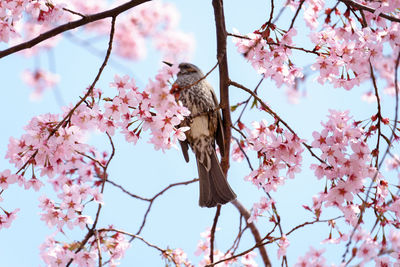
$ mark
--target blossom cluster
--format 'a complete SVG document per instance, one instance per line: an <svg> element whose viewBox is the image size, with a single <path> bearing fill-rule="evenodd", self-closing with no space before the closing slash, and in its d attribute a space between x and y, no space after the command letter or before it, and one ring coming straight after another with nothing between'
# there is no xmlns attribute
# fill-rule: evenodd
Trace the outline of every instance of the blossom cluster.
<svg viewBox="0 0 400 267"><path fill-rule="evenodd" d="M138 6L119 15L115 30L113 46L117 54L125 59L134 60L144 59L147 53L147 41L151 41L155 49L161 52L163 59L172 62L179 62L188 59L194 48L194 40L192 36L178 29L179 14L174 5L157 1L153 1L148 4ZM15 1L0 1L0 41L11 45L32 39L58 25L77 19L76 14L89 15L113 7L122 2L112 3L105 1L68 1L60 0L56 1L44 0L19 0ZM34 70L28 70L23 73L23 80L36 91L30 96L34 100L39 99L44 89L53 87L58 81L58 77L40 67ZM106 37L110 34L110 24L108 20L103 20L80 27L85 30L85 34L94 34ZM36 55L40 51L51 49L56 46L62 38L60 34L21 52L28 56Z"/></svg>
<svg viewBox="0 0 400 267"><path fill-rule="evenodd" d="M233 146L232 158L240 162L243 158L245 153L253 151L257 153L257 157L259 160L259 166L246 176L245 180L252 182L257 188L261 188L267 193L273 191L277 191L278 187L284 184L287 178L294 178L296 173L300 172L302 161L302 153L304 150L302 146L303 141L294 134L281 128L275 123L269 124L264 120L258 122L256 121L252 123L253 129L249 129L242 123L238 126L247 133L247 137L238 144L236 142ZM252 214L248 221L251 222L256 220L272 207L274 203L274 199L268 199L264 197L258 202L253 205ZM281 174L283 170L286 170L285 176Z"/></svg>
<svg viewBox="0 0 400 267"><path fill-rule="evenodd" d="M8 42L12 39L19 36L18 27L22 25L19 23L26 23L26 21L23 21L23 17L26 17L38 23L51 23L60 20L63 15L62 8L65 6L62 4L54 4L53 1L43 0L17 0L13 1L1 1L0 6L0 42Z"/></svg>
<svg viewBox="0 0 400 267"><path fill-rule="evenodd" d="M177 26L179 21L179 14L174 5L156 1L148 5L142 5L138 6L131 11L126 12L118 21L115 34L115 42L117 54L126 59L136 60L145 58L147 51L146 46L148 46L145 39L150 39L156 49L162 53L162 58L170 62L180 62L187 59L188 55L190 55L194 47L194 39L188 34L178 30Z"/></svg>
<svg viewBox="0 0 400 267"><path fill-rule="evenodd" d="M319 83L331 82L335 87L342 87L349 90L367 80L373 75L372 71L376 71L380 76L387 81L387 87L386 91L393 91L389 89L394 87L393 77L395 62L395 55L399 54L400 39L398 23L392 23L388 25L382 18L374 16L370 12L366 12L366 19L369 24L377 23L376 29L369 27L360 27L357 23L355 19L346 14L342 17L349 22L341 27L332 26L325 24L323 29L318 32L312 32L309 37L315 46L314 51L320 53L311 68L319 72L317 79ZM384 51L389 51L389 54L385 55ZM336 14L340 15L340 11L337 10ZM389 45L386 49L383 48Z"/></svg>
<svg viewBox="0 0 400 267"><path fill-rule="evenodd" d="M124 58L135 59L143 58L146 54L146 39L153 40L155 47L161 51L165 59L172 60L183 60L189 55L195 45L191 36L180 31L177 26L179 21L179 14L174 5L157 1L146 5L141 5L124 13L119 19L115 34L115 45L118 54ZM15 1L2 1L0 4L0 41L7 43L31 39L48 30L56 24L63 23L77 19L76 14L88 15L105 10L114 6L117 3L110 3L107 1L86 1L82 2L77 0L69 1L60 0L56 1L44 0L19 0ZM103 35L108 35L110 27L107 21L101 21L86 25L83 28L90 32L99 33ZM37 53L42 48L50 48L55 46L61 38L57 37L51 39L28 50L25 54L30 55ZM174 43L170 42L173 37Z"/></svg>
<svg viewBox="0 0 400 267"><path fill-rule="evenodd" d="M366 178L371 178L381 185L377 187L376 200L376 204L383 204L388 193L385 180L378 174L375 168L370 165L371 159L371 152L365 140L365 134L363 130L355 124L350 122L349 112L342 112L331 110L328 122L322 124L324 128L321 132L313 132L314 141L312 143L312 147L321 150L321 158L324 162L320 164L312 164L311 168L315 170L315 174L319 179L326 177L330 183L330 187L328 191L319 195L318 199L314 199L314 203L318 203L315 210L316 214L320 215L320 207L323 202L327 206L333 206L339 208L343 213L348 223L355 225L358 219L357 216L360 210L356 200L359 193L364 191Z"/></svg>
<svg viewBox="0 0 400 267"><path fill-rule="evenodd" d="M127 141L136 143L140 135L141 131L149 129L151 133L150 143L153 144L156 150L160 149L164 150L175 146L176 140L184 140L185 136L184 132L188 130L188 127L177 127L185 116L189 115L189 110L180 103L176 102L175 98L170 92L170 88L167 82L179 70L175 67L164 67L156 77L154 81L150 80L145 90L139 92L128 76L122 77L116 76L114 82L110 85L117 88L119 92L118 95L105 104L105 115L102 119L106 122L98 128L113 132L116 126L121 127Z"/></svg>
<svg viewBox="0 0 400 267"><path fill-rule="evenodd" d="M264 120L258 122L256 121L252 123L253 129L245 128L248 136L244 141L244 148L249 151L253 151L257 153L257 157L260 163L257 169L253 170L245 179L251 182L259 188L262 188L265 192L276 191L278 187L283 184L286 178L294 178L295 174L300 171L302 160L302 153L304 150L302 146L303 141L294 134L279 127L275 123L269 124ZM286 170L285 177L281 176L281 170ZM235 150L239 153L242 152Z"/></svg>
<svg viewBox="0 0 400 267"><path fill-rule="evenodd" d="M41 256L46 265L52 267L65 266L70 262L74 262L77 267L87 267L96 265L99 255L100 250L102 257L108 256L107 260L109 261L110 266L115 266L119 264L119 260L124 256L125 252L130 246L124 235L118 232L113 233L111 228L109 232L106 228L104 231L100 231L88 240L88 249L82 249L76 253L73 252L81 245L78 243L61 243L55 240L53 236L49 236L40 248L41 252Z"/></svg>
<svg viewBox="0 0 400 267"><path fill-rule="evenodd" d="M195 266L191 264L187 257L187 255L182 249L178 248L176 249L172 249L174 250L169 249L164 252L162 256L168 261L172 263L174 263L175 266L194 267Z"/></svg>
<svg viewBox="0 0 400 267"><path fill-rule="evenodd" d="M254 69L265 78L270 78L275 82L278 87L285 85L290 88L295 88L295 79L303 77L303 75L300 68L295 66L290 58L292 51L290 47L293 43L292 39L298 32L293 28L286 32L278 31L273 24L262 31L263 32L256 31L241 37L234 37L233 41L237 47L238 52L244 55L246 59L250 62ZM280 38L276 37L274 40L270 35L272 31L276 31L276 36L281 36ZM235 35L239 36L238 30L235 30Z"/></svg>
<svg viewBox="0 0 400 267"><path fill-rule="evenodd" d="M110 86L116 88L115 97L105 97L100 89L94 88L85 90L86 100L75 106L65 107L63 115L51 114L46 114L34 117L25 128L25 133L18 139L11 137L6 157L22 174L12 174L10 170L6 170L0 173L0 186L4 191L10 185L17 183L27 189L32 187L38 191L43 184L41 177L47 176L49 182L57 194L57 201L47 196L41 196L39 206L42 210L41 219L50 227L55 227L57 232L66 233L67 228L71 230L77 227L83 230L94 222L90 215L85 214L85 206L91 203L103 204L102 199L101 187L107 178L106 168L111 158L106 152L100 153L93 147L87 144L87 139L91 132L96 131L105 132L111 138L118 131L122 132L128 142L136 143L142 131L149 130L151 136L149 142L154 144L155 148L164 150L175 146L176 140L184 140L187 127L179 128L179 124L189 112L185 107L178 103L170 92L170 87L168 81L178 72L176 67L164 67L156 76L154 81L150 80L147 86L142 91L136 86L134 80L127 76L123 77L116 76ZM42 252L42 258L49 265L68 262L72 259L80 266L90 266L89 259L94 261L93 254L98 252L94 245L90 250L86 247L78 253L73 254L75 243L66 243L62 245L52 237L47 243ZM104 247L116 261L121 257L126 246L119 233L110 237L104 236ZM8 227L15 217L17 210L0 217L1 227ZM31 179L27 180L28 172L32 166ZM118 246L122 246L121 251L117 251Z"/></svg>
<svg viewBox="0 0 400 267"><path fill-rule="evenodd" d="M371 261L375 262L375 266L397 266L400 262L400 232L393 229L389 232L388 237L383 242L379 242L366 231L359 228L353 238L355 246L352 250L352 261L359 261L356 265L363 266ZM304 256L299 257L295 265L296 267L305 266L344 266L342 265L335 265L327 262L327 260L324 256L325 249L316 250L311 246L309 250ZM344 238L341 238L341 241L347 241L347 235L343 235Z"/></svg>

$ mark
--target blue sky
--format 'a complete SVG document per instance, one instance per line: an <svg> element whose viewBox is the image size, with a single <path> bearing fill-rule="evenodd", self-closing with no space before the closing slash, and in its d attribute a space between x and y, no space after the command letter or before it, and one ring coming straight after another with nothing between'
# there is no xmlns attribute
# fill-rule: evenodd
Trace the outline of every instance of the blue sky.
<svg viewBox="0 0 400 267"><path fill-rule="evenodd" d="M123 137L115 135L115 144L117 153L109 169L109 178L136 194L151 197L169 184L193 179L198 175L192 154L190 163L186 164L180 150L171 150L164 153L154 150L145 137L135 146L124 141ZM267 80L262 85L259 91L262 97L300 136L310 142L312 131L321 129L320 122L325 120L329 109L352 110L351 115L358 120L368 118L376 112L375 104L369 104L361 101L361 95L371 89L371 84L365 84L350 91L319 85L311 75L301 87L307 94L297 106L288 102L283 88L276 88L275 84ZM191 184L174 188L156 200L141 236L150 242L164 248L184 248L193 264L201 259L193 254L201 233L212 224L215 210L198 207L198 184ZM0 60L0 74L2 84L3 100L0 106L0 171L11 167L5 157L9 136L20 137L23 133L23 128L33 116L49 112L60 113L60 106L54 92L47 91L40 102L31 102L29 98L30 90L19 78L24 69L39 66L46 69L49 65L49 55L45 53L36 58L26 58L20 55L12 55ZM51 232L39 218L38 197L52 190L49 184L39 192L26 191L14 185L1 196L5 199L0 205L9 210L20 208L17 219L10 229L1 229L0 234L0 255L3 266L42 266L39 256L39 246ZM83 47L65 38L53 52L56 69L61 75L61 81L56 90L65 103L77 103L80 94L93 80L103 59L90 53ZM173 0L181 14L180 25L183 31L192 33L196 41L196 48L192 61L206 73L216 62L216 48L213 9L210 1L195 1ZM301 204L311 204L311 196L323 190L324 182L318 181L308 167L313 161L305 151L304 156L303 171L272 195L275 199L285 232L298 224L313 219L308 212L301 208ZM117 189L107 184L104 197L105 205L100 220L101 227L112 224L134 234L140 225L146 205L123 194ZM270 10L269 1L253 0L251 5L245 1L225 1L226 28L231 32L235 27L242 33L247 33L259 28L267 20ZM149 58L133 63L113 55L113 59L125 68L109 63L97 86L106 91L114 90L108 86L115 74L131 74L142 88L148 79L153 77L160 65L159 53L149 53ZM328 236L330 230L321 224L306 227L289 237L291 244L288 249L289 265L294 265L299 255L304 255L310 245L318 246L318 242ZM250 172L246 165L232 162L229 174L229 181L241 202L248 208L264 194L242 178ZM253 89L260 78L238 53L229 38L228 43L228 59L231 79ZM222 229L216 234L216 247L224 251L232 244L238 229L239 215L235 208L228 204L223 207L218 226ZM120 266L164 266L158 252L137 240L133 242ZM110 150L108 143L104 142L105 136L94 134L89 140L101 150ZM248 96L238 89L231 86L231 105ZM304 42L308 31L299 17L297 43ZM238 251L246 250L255 243L247 230ZM283 15L277 26L287 29L293 14L289 9ZM273 118L252 112L244 117L247 122L263 119L272 122ZM294 58L297 64L305 66L311 63L312 57L297 53ZM276 256L277 247L273 244L266 248L274 265L280 264ZM261 218L257 224L262 235L269 230L272 224ZM392 118L393 112L385 106L391 107L392 99L384 97L384 114ZM339 263L342 250L327 255L331 263ZM213 72L208 79L215 89L218 85L218 72ZM84 234L73 232L65 240L82 239ZM107 38L93 45L105 50ZM333 213L321 217L328 218L335 217ZM238 116L235 112L232 119Z"/></svg>

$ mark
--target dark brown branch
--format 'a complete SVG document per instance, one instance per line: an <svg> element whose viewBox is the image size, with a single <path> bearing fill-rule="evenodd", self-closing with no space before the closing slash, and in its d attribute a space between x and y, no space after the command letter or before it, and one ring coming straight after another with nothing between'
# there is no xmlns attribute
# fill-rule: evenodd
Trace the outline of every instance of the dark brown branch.
<svg viewBox="0 0 400 267"><path fill-rule="evenodd" d="M381 108L381 102L379 94L379 92L375 76L373 67L371 62L369 59L370 74L374 89L377 102L377 124L378 135L376 147L375 149L377 153L376 156L376 161L375 165L376 169L378 167L379 155L380 140L381 132L381 121L382 117Z"/></svg>
<svg viewBox="0 0 400 267"><path fill-rule="evenodd" d="M142 197L138 195L132 193L127 190L122 186L116 183L115 182L108 179L107 180L106 182L109 183L118 188L123 192L128 195L134 198L144 201L151 202L151 199Z"/></svg>
<svg viewBox="0 0 400 267"><path fill-rule="evenodd" d="M48 138L55 134L58 128L72 115L74 111L91 93L96 83L101 76L102 72L106 65L111 53L114 34L115 28L116 16L112 17L110 35L109 40L108 47L105 58L98 72L94 81L88 90L86 94L75 106L68 114L55 128L50 134ZM98 211L97 209L96 217L92 226L89 230L85 237L78 248L76 249L75 253L79 253L78 252L83 249L83 248L90 238L94 235L94 231L96 227L98 220L102 204L99 204ZM103 169L103 177L102 192L103 192L106 179L106 175L107 168L110 162L113 157L115 152L115 148L111 138L107 133L110 140L112 148L112 153L107 163ZM72 262L72 258L67 265L69 267Z"/></svg>
<svg viewBox="0 0 400 267"><path fill-rule="evenodd" d="M258 242L252 247L238 254L236 254L230 257L222 259L214 263L206 265L206 267L210 267L215 266L220 263L234 259L247 254L252 251L256 248L261 248L268 244L270 244L277 241L281 239L281 237L269 237L270 235L273 231L271 231L267 236ZM327 222L333 220L340 219L338 218L342 218L345 216L338 216L338 217L331 219L321 220L317 220L310 222L306 222L300 225L295 227L287 233L286 234L287 237L295 231L307 225L311 225L317 223L323 222ZM269 236L268 240L264 242L261 241L268 239L267 238ZM276 226L275 224L274 228L274 230Z"/></svg>
<svg viewBox="0 0 400 267"><path fill-rule="evenodd" d="M75 15L82 17L80 18L84 18L86 17L85 15L80 13L67 8L63 8L63 10Z"/></svg>
<svg viewBox="0 0 400 267"><path fill-rule="evenodd" d="M278 121L282 123L291 133L297 136L298 136L295 132L285 121L281 119L279 115L274 112L268 105L263 102L261 98L251 90L240 84L230 80L230 84L247 92L253 96L262 106L264 109ZM314 158L318 159L321 163L326 163L320 158L312 151L311 146L304 142L302 144L306 147Z"/></svg>
<svg viewBox="0 0 400 267"><path fill-rule="evenodd" d="M210 237L210 262L213 263L214 261L214 256L213 258L214 251L214 247L215 233L217 224L221 209L221 205L218 205L216 211L216 212L213 223L211 230Z"/></svg>
<svg viewBox="0 0 400 267"><path fill-rule="evenodd" d="M258 245L262 243L262 239L260 234L257 228L254 223L249 223L248 220L250 218L250 214L248 210L237 200L233 200L232 203L239 211L243 216L245 220L247 225L250 229L254 237L256 244L252 249L252 250L257 247L258 247L260 255L263 260L265 266L270 267L271 265L268 255L264 246L260 246ZM243 255L248 253L249 251L245 252L247 253L241 254Z"/></svg>
<svg viewBox="0 0 400 267"><path fill-rule="evenodd" d="M302 5L304 4L305 0L301 0L301 1L292 20L289 28L288 31L293 28L295 21L298 15L300 10L301 10Z"/></svg>
<svg viewBox="0 0 400 267"><path fill-rule="evenodd" d="M181 185L187 185L197 181L200 179L195 179L187 181L171 184L162 190L151 198L150 201L149 205L146 211L141 225L139 229L136 234L136 235L140 234L145 225L147 218L148 215L154 202L154 200L160 196L169 189L176 186ZM133 238L129 241L133 241L134 237Z"/></svg>
<svg viewBox="0 0 400 267"><path fill-rule="evenodd" d="M250 171L254 171L254 169L251 164L250 160L247 154L242 147L239 140L237 138L233 137L234 140L236 141L239 148L245 157L249 167L252 170Z"/></svg>
<svg viewBox="0 0 400 267"><path fill-rule="evenodd" d="M25 49L30 48L44 41L64 32L87 24L93 22L104 19L110 17L115 17L121 13L127 10L146 2L150 1L152 0L131 0L131 1L106 11L86 16L78 20L66 23L48 31L28 41L14 46L4 50L0 51L0 58L7 56L14 53Z"/></svg>
<svg viewBox="0 0 400 267"><path fill-rule="evenodd" d="M251 94L248 99L245 102L245 104L238 118L235 123L235 126L241 119L242 115L243 115L246 108L248 104L252 97ZM264 76L263 74L259 82L256 87L253 91L255 93L257 93L257 91L259 87L264 80Z"/></svg>
<svg viewBox="0 0 400 267"><path fill-rule="evenodd" d="M268 28L271 23L273 18L274 8L274 0L271 0L271 7L269 19L267 23L266 24Z"/></svg>
<svg viewBox="0 0 400 267"><path fill-rule="evenodd" d="M213 0L212 2L214 11L215 23L216 27L217 47L217 57L219 64L220 93L220 105L222 109L224 130L225 144L225 152L224 156L221 160L221 166L226 175L229 168L231 129L230 127L231 123L231 119L229 99L229 76L227 58L226 48L226 44L227 34L225 24L225 20L223 8L223 0Z"/></svg>
<svg viewBox="0 0 400 267"><path fill-rule="evenodd" d="M319 56L320 55L329 55L329 53L323 52L319 52L312 50L307 49L305 48L292 46L284 44L283 46L287 48L302 51L308 53L314 54ZM229 33L226 35L233 37L249 40L251 40L252 39L244 35L240 35L231 33ZM274 42L266 42L267 45L276 46L282 46L282 44ZM248 49L251 49L256 46L253 46ZM245 54L247 53L242 53Z"/></svg>
<svg viewBox="0 0 400 267"><path fill-rule="evenodd" d="M339 0L339 1L344 3L348 5L353 7L354 8L367 11L371 13L375 13L376 10L367 6L360 4L350 0ZM400 19L383 13L380 13L379 16L394 22L400 22Z"/></svg>
<svg viewBox="0 0 400 267"><path fill-rule="evenodd" d="M176 265L174 266L179 266L175 259L174 258L168 250L160 248L160 247L153 244L147 241L142 237L122 230L115 229L103 228L104 229L99 229L98 232L114 232L129 236L132 238L130 239L138 239L145 243L146 245L157 250L161 252L162 256L164 256L170 260Z"/></svg>

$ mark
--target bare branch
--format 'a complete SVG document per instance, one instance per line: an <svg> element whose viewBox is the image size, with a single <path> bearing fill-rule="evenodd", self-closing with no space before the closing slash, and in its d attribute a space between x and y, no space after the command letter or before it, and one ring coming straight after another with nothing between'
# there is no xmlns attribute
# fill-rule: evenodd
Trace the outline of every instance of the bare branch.
<svg viewBox="0 0 400 267"><path fill-rule="evenodd" d="M243 216L245 220L247 225L250 229L254 237L256 244L250 251L257 247L258 247L259 251L260 254L266 267L270 267L271 265L268 255L264 246L257 245L262 243L262 239L260 234L257 228L254 223L249 223L248 220L250 218L250 214L248 210L237 200L233 200L232 203L239 211ZM245 252L247 253L240 254L242 255L246 255L249 251ZM214 263L217 264L218 262Z"/></svg>
<svg viewBox="0 0 400 267"><path fill-rule="evenodd" d="M304 4L305 0L301 0L298 7L297 8L296 12L292 20L289 28L288 31L293 28L295 21L298 15L300 10L301 10L302 5Z"/></svg>
<svg viewBox="0 0 400 267"><path fill-rule="evenodd" d="M357 3L351 0L339 0L339 1L344 3L348 5L353 7L354 8L367 11L371 13L375 13L376 10L367 6ZM400 19L383 13L380 13L379 16L394 22L400 22Z"/></svg>
<svg viewBox="0 0 400 267"><path fill-rule="evenodd" d="M221 166L226 175L227 171L228 173L229 165L230 151L231 129L230 127L231 123L231 119L229 99L229 76L227 58L226 47L227 31L226 33L225 20L223 6L223 0L213 0L212 2L214 11L215 23L216 27L217 47L217 57L219 64L220 93L220 105L222 109L224 130L225 142L225 152L224 156L221 160Z"/></svg>
<svg viewBox="0 0 400 267"><path fill-rule="evenodd" d="M155 199L162 195L165 192L169 189L176 186L181 185L187 185L197 181L200 179L194 179L188 181L171 184L155 195L150 199L150 202L148 207L146 211L141 225L139 229L136 234L140 234L145 225L147 217L150 211ZM131 241L135 238L133 238L129 241Z"/></svg>
<svg viewBox="0 0 400 267"><path fill-rule="evenodd" d="M113 229L101 228L103 229L99 229L98 232L115 232L123 234L131 237L131 240L136 239L136 238L140 240L148 246L153 248L161 252L163 256L164 256L169 259L177 266L179 266L177 262L175 261L174 257L172 257L168 251L168 250L160 248L160 247L151 243L147 241L142 237L138 235L123 231L124 230Z"/></svg>
<svg viewBox="0 0 400 267"><path fill-rule="evenodd" d="M66 23L46 32L41 34L37 37L4 50L0 51L0 58L7 56L14 53L25 49L30 48L42 42L66 31L68 31L87 24L110 17L116 17L121 13L127 10L146 2L151 0L131 0L131 1L106 11L90 15L85 16L78 20Z"/></svg>
<svg viewBox="0 0 400 267"><path fill-rule="evenodd" d="M217 224L221 209L221 205L218 205L216 209L216 212L213 223L211 230L210 243L210 262L213 263L214 261L214 256L213 258L214 251L214 247L215 233Z"/></svg>

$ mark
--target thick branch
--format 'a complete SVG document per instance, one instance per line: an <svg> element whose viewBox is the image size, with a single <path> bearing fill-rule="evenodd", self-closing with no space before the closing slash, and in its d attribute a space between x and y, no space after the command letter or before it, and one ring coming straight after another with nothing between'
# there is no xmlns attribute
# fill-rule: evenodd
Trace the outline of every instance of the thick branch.
<svg viewBox="0 0 400 267"><path fill-rule="evenodd" d="M66 31L79 27L83 25L110 17L115 17L121 13L129 9L146 2L150 1L152 0L132 0L115 8L102 12L86 16L81 19L74 21L66 23L46 32L41 34L35 38L23 43L14 46L4 50L0 51L0 58L7 56L14 53L34 46L41 42L42 42L55 36Z"/></svg>
<svg viewBox="0 0 400 267"><path fill-rule="evenodd" d="M229 76L227 60L226 45L227 34L225 25L225 21L223 7L223 0L213 0L212 4L213 4L215 20L217 40L217 57L219 64L220 92L220 105L222 109L224 129L225 143L225 152L224 156L221 161L221 166L224 172L227 173L229 166L230 151L231 129L230 127L231 123L231 119L229 99Z"/></svg>

